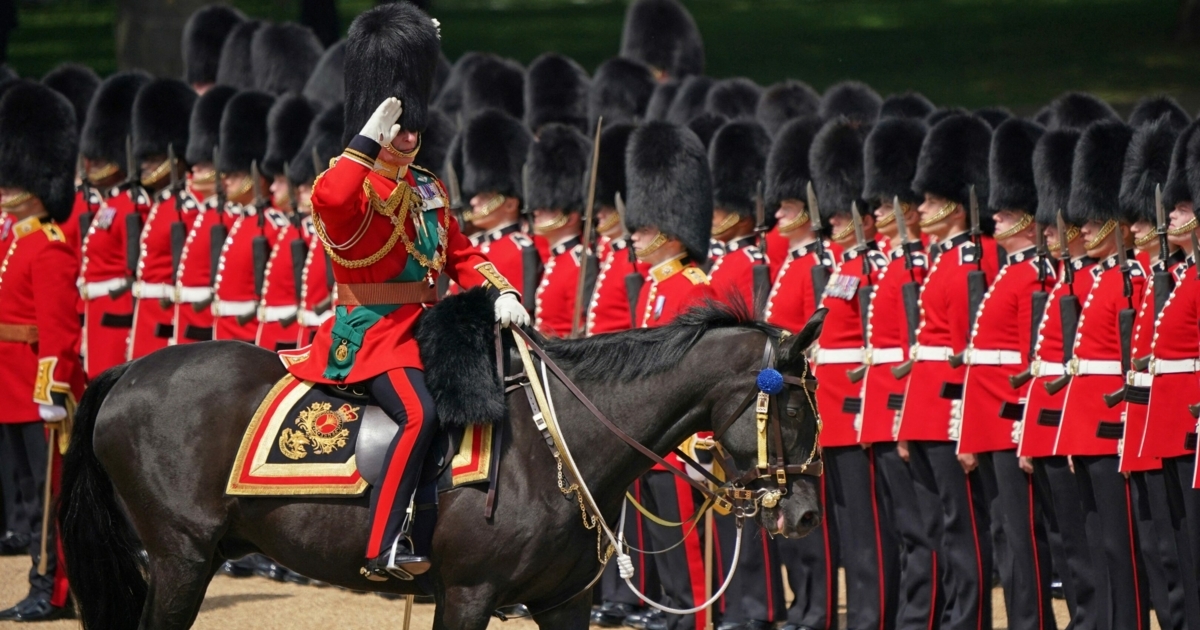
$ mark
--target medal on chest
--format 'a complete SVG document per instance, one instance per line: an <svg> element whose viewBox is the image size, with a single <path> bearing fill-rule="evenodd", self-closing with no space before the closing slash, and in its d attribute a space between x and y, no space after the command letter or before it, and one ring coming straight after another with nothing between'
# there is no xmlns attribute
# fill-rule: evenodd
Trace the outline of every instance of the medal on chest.
<svg viewBox="0 0 1200 630"><path fill-rule="evenodd" d="M835 298L847 300L855 298L861 279L856 276L835 273L830 279L826 288L825 295Z"/></svg>

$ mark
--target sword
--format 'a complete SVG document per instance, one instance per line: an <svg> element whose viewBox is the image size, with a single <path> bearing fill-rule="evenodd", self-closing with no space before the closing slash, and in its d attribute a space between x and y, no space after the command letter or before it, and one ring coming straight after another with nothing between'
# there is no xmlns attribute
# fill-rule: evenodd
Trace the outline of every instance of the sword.
<svg viewBox="0 0 1200 630"><path fill-rule="evenodd" d="M857 202L852 202L851 209L852 224L856 242L854 249L862 260L863 282L858 289L858 297L864 349L868 346L869 314L873 288L870 275L871 271L870 262L867 255L869 248L862 223L861 215L857 207ZM852 383L857 383L865 377L868 367L864 364L847 372L849 378ZM903 228L902 223L899 227Z"/></svg>
<svg viewBox="0 0 1200 630"><path fill-rule="evenodd" d="M593 245L594 231L593 225L595 194L598 172L601 133L604 118L600 116L597 121L593 145L592 160L589 176L588 196L585 211L583 230L583 260L579 270L572 317L572 326L570 338L579 338L584 331L583 318L585 296L590 298L590 293L587 289L589 271L596 258Z"/></svg>
<svg viewBox="0 0 1200 630"><path fill-rule="evenodd" d="M42 576L47 575L48 569L47 553L48 549L48 537L52 520L54 516L52 505L53 501L52 487L54 456L57 449L57 439L58 423L49 423L47 428L48 434L46 473L43 492L43 516L40 543L40 554L37 567L38 574Z"/></svg>
<svg viewBox="0 0 1200 630"><path fill-rule="evenodd" d="M807 202L807 210L809 214L813 232L816 238L816 251L818 260L811 270L815 304L820 305L822 297L830 277L830 270L825 264L825 250L823 240L821 219L816 195L812 182L809 181L806 188Z"/></svg>
<svg viewBox="0 0 1200 630"><path fill-rule="evenodd" d="M755 197L755 210L756 222L755 231L758 238L759 248L763 255L763 259L752 266L753 308L754 318L761 321L764 317L766 304L771 288L770 269L765 257L767 249L766 235L767 231L765 203L763 196L763 184L761 179L756 186Z"/></svg>
<svg viewBox="0 0 1200 630"><path fill-rule="evenodd" d="M1067 229L1062 210L1058 209L1056 223L1060 253L1060 258L1063 262L1064 276L1064 282L1068 285L1069 293L1060 297L1059 302L1060 315L1063 338L1063 353L1064 364L1068 364L1073 357L1073 351L1080 311L1079 301L1073 290L1074 276L1073 264L1070 258ZM1054 395L1069 384L1073 376L1068 371L1054 380L1044 383L1044 387L1049 394Z"/></svg>

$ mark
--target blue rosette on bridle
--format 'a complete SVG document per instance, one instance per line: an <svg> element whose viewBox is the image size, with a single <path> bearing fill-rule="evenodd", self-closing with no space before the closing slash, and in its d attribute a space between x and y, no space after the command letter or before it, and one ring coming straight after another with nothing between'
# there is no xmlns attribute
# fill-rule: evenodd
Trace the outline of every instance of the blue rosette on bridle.
<svg viewBox="0 0 1200 630"><path fill-rule="evenodd" d="M783 390L784 384L784 379L781 373L772 368L767 368L760 371L756 380L756 384L760 391L773 396L778 394Z"/></svg>

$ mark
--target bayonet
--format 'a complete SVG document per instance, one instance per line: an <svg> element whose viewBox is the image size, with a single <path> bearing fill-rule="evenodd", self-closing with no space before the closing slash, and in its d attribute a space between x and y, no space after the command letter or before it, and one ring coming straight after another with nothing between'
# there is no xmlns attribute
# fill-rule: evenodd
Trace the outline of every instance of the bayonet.
<svg viewBox="0 0 1200 630"><path fill-rule="evenodd" d="M630 262L635 264L633 270L625 276L624 280L627 296L632 327L639 328L640 324L637 307L641 290L646 279L638 272L636 264L636 252L630 236L630 242L627 248ZM630 235L626 220L626 207L621 193L618 191L615 195L615 205L624 233Z"/></svg>
<svg viewBox="0 0 1200 630"><path fill-rule="evenodd" d="M969 188L970 234L971 238L975 245L977 251L976 260L977 270L982 270L982 259L983 255L982 246L982 233L980 219L980 211L975 186L972 184Z"/></svg>
<svg viewBox="0 0 1200 630"><path fill-rule="evenodd" d="M1013 389L1018 389L1033 378L1033 363L1036 359L1036 350L1039 329L1044 315L1049 296L1045 286L1049 254L1043 230L1041 225L1037 225L1034 234L1036 257L1038 272L1039 289L1033 292L1031 296L1031 318L1030 323L1031 329L1030 346L1027 351L1028 367L1020 373L1008 376L1010 384Z"/></svg>
<svg viewBox="0 0 1200 630"><path fill-rule="evenodd" d="M168 155L167 159L169 164L169 186L170 193L173 197L177 196L180 191L180 186L179 177L177 171L177 160L172 143L168 145Z"/></svg>
<svg viewBox="0 0 1200 630"><path fill-rule="evenodd" d="M903 215L903 211L899 197L895 196L893 202L893 213L899 231L906 268L909 272L910 278L901 288L907 327L909 346L917 344L917 331L920 321L919 298L920 287L916 281L914 256L911 250L910 241Z"/></svg>
<svg viewBox="0 0 1200 630"><path fill-rule="evenodd" d="M1078 298L1073 292L1074 268L1069 251L1069 238L1063 212L1059 208L1056 218L1056 226L1058 233L1058 242L1064 273L1064 282L1068 285L1069 293L1061 296L1059 300L1060 321L1063 338L1063 359L1065 365L1069 365L1072 360L1080 310ZM1043 383L1048 394L1055 395L1069 384L1073 375L1068 371L1053 381L1048 381Z"/></svg>
<svg viewBox="0 0 1200 630"><path fill-rule="evenodd" d="M1175 285L1168 263L1170 248L1168 237L1168 226L1167 214L1163 205L1161 185L1156 185L1155 192L1156 232L1159 246L1158 263L1153 267L1152 280L1152 285L1154 296L1154 312L1156 317L1160 314L1173 290ZM1134 365L1137 366L1141 360L1134 358Z"/></svg>
<svg viewBox="0 0 1200 630"><path fill-rule="evenodd" d="M582 244L583 249L573 308L571 338L578 338L584 331L583 321L584 301L591 293L587 290L588 278L588 272L595 255L592 245L592 241L594 234L594 209L595 195L598 173L600 143L604 117L600 116L597 121L594 138L591 165L589 176L588 191L583 227Z"/></svg>
<svg viewBox="0 0 1200 630"><path fill-rule="evenodd" d="M291 219L293 224L298 227L300 225L299 196L298 188L293 182L289 166L286 162L283 166L284 176L287 182L287 187L289 199L289 203L292 213Z"/></svg>
<svg viewBox="0 0 1200 630"><path fill-rule="evenodd" d="M820 305L826 287L830 276L830 270L826 263L826 252L824 246L820 213L818 203L813 184L809 180L806 189L807 206L806 210L809 215L813 233L816 240L816 248L817 262L811 269L815 304Z"/></svg>
<svg viewBox="0 0 1200 630"><path fill-rule="evenodd" d="M81 151L77 158L77 173L80 180L80 191L83 197L84 203L84 210L78 218L78 222L80 229L80 239L85 238L90 230L93 214L90 183L88 177L86 166L86 161Z"/></svg>
<svg viewBox="0 0 1200 630"><path fill-rule="evenodd" d="M858 295L863 344L864 349L869 347L869 323L870 305L873 292L873 287L871 283L871 267L868 255L869 247L867 243L860 213L856 202L852 202L851 209L852 224L856 241L855 249L862 261L862 281L858 289ZM857 368L848 371L848 376L851 382L859 382L865 377L868 366L864 364Z"/></svg>
<svg viewBox="0 0 1200 630"><path fill-rule="evenodd" d="M1065 221L1062 210L1058 209L1056 219L1056 227L1058 235L1058 243L1060 259L1063 265L1064 279L1071 289L1073 294L1074 269L1069 250L1069 238Z"/></svg>
<svg viewBox="0 0 1200 630"><path fill-rule="evenodd" d="M763 320L771 289L770 270L766 262L767 241L766 237L768 230L763 190L763 183L760 179L757 183L755 190L755 230L758 245L763 257L752 266L752 287L753 311L756 319Z"/></svg>
<svg viewBox="0 0 1200 630"><path fill-rule="evenodd" d="M447 158L446 162L447 186L450 199L451 209L461 213L463 208L463 204L458 176L452 160Z"/></svg>
<svg viewBox="0 0 1200 630"><path fill-rule="evenodd" d="M265 218L261 214L269 204L269 200L264 196L261 183L262 177L258 167L257 160L251 162L251 173L252 185L254 198L252 202L256 210L260 213L259 220L260 226L263 225Z"/></svg>
<svg viewBox="0 0 1200 630"><path fill-rule="evenodd" d="M1165 208L1163 204L1161 185L1156 185L1155 192L1155 204L1157 224L1156 229L1160 244L1159 261L1165 265L1169 255L1168 224Z"/></svg>
<svg viewBox="0 0 1200 630"><path fill-rule="evenodd" d="M975 251L975 257L976 269L967 273L968 303L967 351L953 355L948 359L951 367L957 368L964 364L967 357L975 322L987 291L987 278L985 273L982 269L982 259L984 255L982 244L982 232L980 224L980 211L975 186L971 184L969 192L970 235Z"/></svg>
<svg viewBox="0 0 1200 630"><path fill-rule="evenodd" d="M619 191L615 193L615 205L623 231L626 236L630 234L626 220L626 208L621 194Z"/></svg>
<svg viewBox="0 0 1200 630"><path fill-rule="evenodd" d="M857 207L857 203L852 201L851 211L852 225L856 241L855 249L864 254L868 248L862 223L861 215Z"/></svg>
<svg viewBox="0 0 1200 630"><path fill-rule="evenodd" d="M126 158L126 184L128 188L132 190L139 186L141 179L140 169L138 168L132 148L133 144L131 135L127 135L125 140Z"/></svg>

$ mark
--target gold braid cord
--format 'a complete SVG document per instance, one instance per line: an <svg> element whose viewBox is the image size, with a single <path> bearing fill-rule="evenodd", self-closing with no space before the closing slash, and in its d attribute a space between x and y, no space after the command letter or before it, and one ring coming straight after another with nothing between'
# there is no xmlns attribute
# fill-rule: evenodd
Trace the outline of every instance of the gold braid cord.
<svg viewBox="0 0 1200 630"><path fill-rule="evenodd" d="M405 229L405 219L413 208L423 209L424 201L406 182L400 181L387 200L383 200L371 185L369 179L364 179L363 188L368 197L371 210L383 216L388 217L393 226L393 231L383 246L377 251L369 256L359 259L347 259L335 253L318 212L313 214L313 224L328 256L336 263L346 268L354 269L368 267L378 262L391 252L398 242L403 242L406 250L418 263L429 269L440 270L444 264L446 256L444 249L440 244L448 227L449 213L446 214L446 226L439 226L439 253L431 260L419 252L408 238Z"/></svg>

